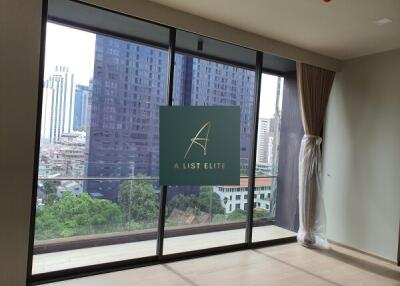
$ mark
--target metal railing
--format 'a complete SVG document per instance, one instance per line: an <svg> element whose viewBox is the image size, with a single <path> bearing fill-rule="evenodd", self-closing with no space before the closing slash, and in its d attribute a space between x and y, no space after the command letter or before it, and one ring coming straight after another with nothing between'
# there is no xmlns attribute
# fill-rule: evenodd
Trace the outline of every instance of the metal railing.
<svg viewBox="0 0 400 286"><path fill-rule="evenodd" d="M34 246L33 253L38 254L78 249L125 243L149 240L156 240L158 232L157 227L149 229L143 229L131 231L121 231L109 233L91 234L35 241ZM239 221L234 221L212 222L196 224L173 226L164 226L165 238L198 234L246 228L246 219ZM153 181L157 181L159 177L122 177L120 178L112 177L48 177L37 179L40 181L89 181L93 180L102 181L141 181L146 180ZM262 226L274 224L274 217L253 218L252 226ZM255 178L255 180L269 178L276 179L278 176L261 176ZM240 178L249 178L243 176Z"/></svg>

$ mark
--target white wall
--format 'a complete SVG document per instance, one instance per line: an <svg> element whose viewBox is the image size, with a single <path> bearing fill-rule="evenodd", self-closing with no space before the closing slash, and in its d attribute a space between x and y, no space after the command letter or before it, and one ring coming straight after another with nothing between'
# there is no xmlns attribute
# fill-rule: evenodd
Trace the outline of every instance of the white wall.
<svg viewBox="0 0 400 286"><path fill-rule="evenodd" d="M314 53L279 41L254 34L197 16L180 11L145 0L137 0L133 1L121 0L82 0L85 2L116 11L122 12L126 14L149 20L181 29L239 45L273 54L290 59L304 62L331 70L340 70L341 61L325 56Z"/></svg>
<svg viewBox="0 0 400 286"><path fill-rule="evenodd" d="M36 112L38 88L41 17L41 0L35 0L25 1L21 0L7 1L1 0L0 6L0 153L0 285L12 286L17 285L25 285L28 242L33 170Z"/></svg>
<svg viewBox="0 0 400 286"><path fill-rule="evenodd" d="M397 252L400 211L400 50L369 56L344 62L341 72L337 74L328 105L327 119L325 130L323 181L323 188L327 213L327 232L330 239L379 256L395 261L397 260Z"/></svg>

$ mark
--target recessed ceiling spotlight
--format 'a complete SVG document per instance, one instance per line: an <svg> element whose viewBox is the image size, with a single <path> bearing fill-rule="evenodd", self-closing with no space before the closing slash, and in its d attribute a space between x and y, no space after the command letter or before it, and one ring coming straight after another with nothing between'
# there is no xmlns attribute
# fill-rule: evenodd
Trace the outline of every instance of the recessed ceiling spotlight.
<svg viewBox="0 0 400 286"><path fill-rule="evenodd" d="M375 23L375 24L379 26L380 26L391 23L392 21L391 19L387 18L382 18L373 22Z"/></svg>

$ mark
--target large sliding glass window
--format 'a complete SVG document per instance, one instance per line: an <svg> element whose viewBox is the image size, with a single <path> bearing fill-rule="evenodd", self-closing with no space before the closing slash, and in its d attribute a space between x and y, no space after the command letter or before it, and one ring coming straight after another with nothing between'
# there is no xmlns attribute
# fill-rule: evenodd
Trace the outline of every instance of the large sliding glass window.
<svg viewBox="0 0 400 286"><path fill-rule="evenodd" d="M168 187L168 193L164 250L166 254L237 244L245 242L246 215L248 188L248 176L251 152L252 121L254 114L255 90L255 66L256 52L229 44L177 30L173 104L184 106L240 106L241 111L240 140L241 177L239 186L200 186Z"/></svg>
<svg viewBox="0 0 400 286"><path fill-rule="evenodd" d="M33 274L122 260L156 255L156 244L159 207L159 106L167 104L167 81L168 53L162 41L168 39L169 29L117 15L105 13L120 21L113 23L132 27L131 34L139 25L142 34L147 31L151 35L156 32L159 45L154 45L99 33L83 31L79 24L73 27L51 22L47 24L45 68L42 110L41 130L34 243ZM55 1L49 12L57 13L56 8L63 2ZM78 15L83 14L89 7L78 5ZM68 5L77 5L71 2L63 1ZM90 8L96 12L101 10Z"/></svg>
<svg viewBox="0 0 400 286"><path fill-rule="evenodd" d="M298 145L294 142L301 140L290 128L281 129L281 122L292 122L299 119L290 114L299 107L292 104L282 105L284 96L289 97L297 96L297 90L292 89L293 82L288 86L285 81L285 76L289 74L292 79L295 72L295 65L293 61L263 53L263 58L259 100L258 119L257 117L258 128L256 136L257 142L255 150L253 217L252 242L280 239L295 236L294 224L285 222L286 218L281 213L296 213L297 201L293 194L289 194L288 187L292 193L296 192L295 181L297 177L296 169L290 166L297 165L298 152L293 150ZM284 154L289 157L290 164L281 162L280 151L283 146L285 151L290 150L289 154ZM282 204L282 201L293 201L294 197L294 204ZM290 209L282 211L282 205L290 206ZM295 220L295 215L290 219ZM288 182L292 182L289 188Z"/></svg>
<svg viewBox="0 0 400 286"><path fill-rule="evenodd" d="M273 224L275 218L277 191L278 193L278 180L280 129L284 78L280 76L263 73L261 79L257 140L254 191L253 214L253 232L252 241L255 242L283 238L281 237L293 236L293 233Z"/></svg>
<svg viewBox="0 0 400 286"><path fill-rule="evenodd" d="M45 63L41 113L40 143L37 166L38 174L33 208L36 212L33 236L32 275L66 270L74 274L74 268L123 261L134 264L160 260L169 254L184 255L188 252L235 245L245 246L255 242L294 236L291 232L275 226L276 199L279 188L277 177L282 168L278 170L284 72L261 74L261 95L256 94L260 66L256 67L256 51L179 30L162 26L68 0L49 0L45 50ZM240 184L235 186L218 185L210 186L159 186L159 107L168 105L169 98L174 106L240 106ZM270 71L285 63L273 56L263 57ZM253 225L246 220L253 211ZM250 230L253 235L252 241L245 240ZM258 120L258 133L255 133L254 121ZM247 204L253 191L254 203ZM259 118L255 118L259 107Z"/></svg>

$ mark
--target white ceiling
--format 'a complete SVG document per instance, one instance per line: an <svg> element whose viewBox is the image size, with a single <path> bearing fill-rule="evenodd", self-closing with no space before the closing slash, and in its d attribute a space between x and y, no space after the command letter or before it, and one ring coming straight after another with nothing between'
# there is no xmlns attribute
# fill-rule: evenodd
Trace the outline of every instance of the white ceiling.
<svg viewBox="0 0 400 286"><path fill-rule="evenodd" d="M332 0L329 4L321 0L151 0L151 1L192 14L293 45L324 55L343 60L394 49L400 48L400 0ZM373 22L383 18L389 18L393 22L385 25L379 26Z"/></svg>

